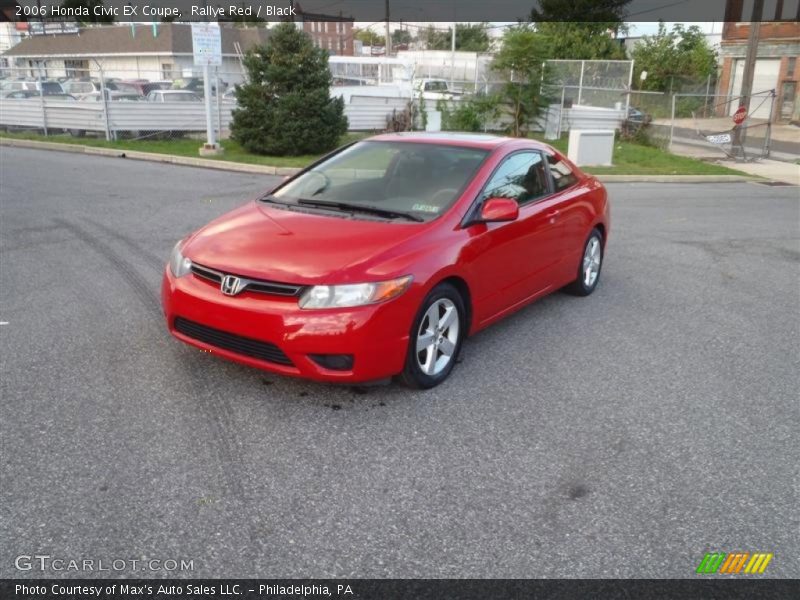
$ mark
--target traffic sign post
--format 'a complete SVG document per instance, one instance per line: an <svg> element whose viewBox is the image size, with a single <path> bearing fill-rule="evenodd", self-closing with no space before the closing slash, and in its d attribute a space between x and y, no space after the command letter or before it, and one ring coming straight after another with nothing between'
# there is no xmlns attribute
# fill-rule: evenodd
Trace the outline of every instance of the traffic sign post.
<svg viewBox="0 0 800 600"><path fill-rule="evenodd" d="M204 96L207 132L207 143L200 148L200 155L213 155L220 154L223 150L217 143L213 126L211 100L212 90L209 65L218 66L222 64L221 47L221 33L218 23L191 23L194 61L195 65L203 67L204 87Z"/></svg>

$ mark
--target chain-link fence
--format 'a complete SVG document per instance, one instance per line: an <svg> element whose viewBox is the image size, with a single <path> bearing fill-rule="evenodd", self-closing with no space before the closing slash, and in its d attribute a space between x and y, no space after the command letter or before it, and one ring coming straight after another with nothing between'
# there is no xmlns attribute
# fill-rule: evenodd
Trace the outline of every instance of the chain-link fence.
<svg viewBox="0 0 800 600"><path fill-rule="evenodd" d="M670 146L695 146L712 155L717 154L744 161L756 160L769 156L772 139L773 115L775 100L775 90L767 90L752 94L748 106L744 105L742 96L707 94L675 94L672 98L672 108L670 122Z"/></svg>
<svg viewBox="0 0 800 600"><path fill-rule="evenodd" d="M569 107L576 105L618 109L627 106L627 94L630 89L634 61L594 60L547 60L546 65L546 88L552 98L562 98L561 106Z"/></svg>
<svg viewBox="0 0 800 600"><path fill-rule="evenodd" d="M108 140L129 139L165 139L188 138L204 139L207 132L206 110L210 109L211 123L217 139L228 138L232 111L236 105L234 85L243 81L241 72L210 68L208 85L194 69L179 70L170 68L153 73L139 69L126 69L100 61L76 60L40 61L24 67L5 67L0 74L0 129L13 132L28 131L48 135L89 136ZM204 101L208 89L210 103Z"/></svg>

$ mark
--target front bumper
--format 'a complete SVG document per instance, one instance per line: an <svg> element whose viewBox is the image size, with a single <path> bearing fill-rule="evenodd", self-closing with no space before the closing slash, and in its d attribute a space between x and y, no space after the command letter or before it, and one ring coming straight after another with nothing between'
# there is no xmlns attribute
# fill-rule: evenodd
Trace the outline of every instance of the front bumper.
<svg viewBox="0 0 800 600"><path fill-rule="evenodd" d="M275 373L321 381L353 383L384 379L402 371L406 355L410 327L416 311L415 296L410 290L401 296L383 304L343 309L301 310L296 297L283 297L245 291L236 296L224 296L217 285L190 274L176 279L166 267L162 283L162 305L170 333L182 341L227 359ZM223 332L275 345L292 363L286 364L256 358L203 341L176 330L175 324L177 317ZM309 356L320 355L353 355L352 369L334 370L323 367Z"/></svg>

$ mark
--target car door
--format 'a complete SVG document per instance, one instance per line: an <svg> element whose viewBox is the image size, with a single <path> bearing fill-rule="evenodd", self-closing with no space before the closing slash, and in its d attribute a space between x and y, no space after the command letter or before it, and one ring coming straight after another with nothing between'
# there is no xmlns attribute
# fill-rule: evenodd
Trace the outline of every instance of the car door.
<svg viewBox="0 0 800 600"><path fill-rule="evenodd" d="M558 254L559 262L555 267L553 274L558 286L569 282L574 279L589 229L593 210L589 201L587 182L578 176L563 157L555 153L546 152L549 172L552 179L553 195L549 202L551 211L556 212L560 233Z"/></svg>
<svg viewBox="0 0 800 600"><path fill-rule="evenodd" d="M479 204L491 197L514 198L519 204L519 217L516 221L496 223L477 223L470 226L473 238L469 246L469 255L478 311L476 318L481 322L491 320L527 300L544 293L553 286L552 271L559 261L559 238L561 234L557 211L549 200L552 196L552 183L548 174L543 153L536 150L525 150L515 152L506 157L490 177L478 199Z"/></svg>

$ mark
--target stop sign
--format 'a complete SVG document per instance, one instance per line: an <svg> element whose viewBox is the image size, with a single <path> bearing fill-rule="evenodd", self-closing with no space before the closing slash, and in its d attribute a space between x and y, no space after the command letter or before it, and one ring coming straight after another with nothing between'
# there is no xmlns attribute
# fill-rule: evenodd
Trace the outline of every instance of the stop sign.
<svg viewBox="0 0 800 600"><path fill-rule="evenodd" d="M733 116L733 120L735 124L739 125L745 120L747 115L747 111L745 106L740 106L736 111Z"/></svg>

